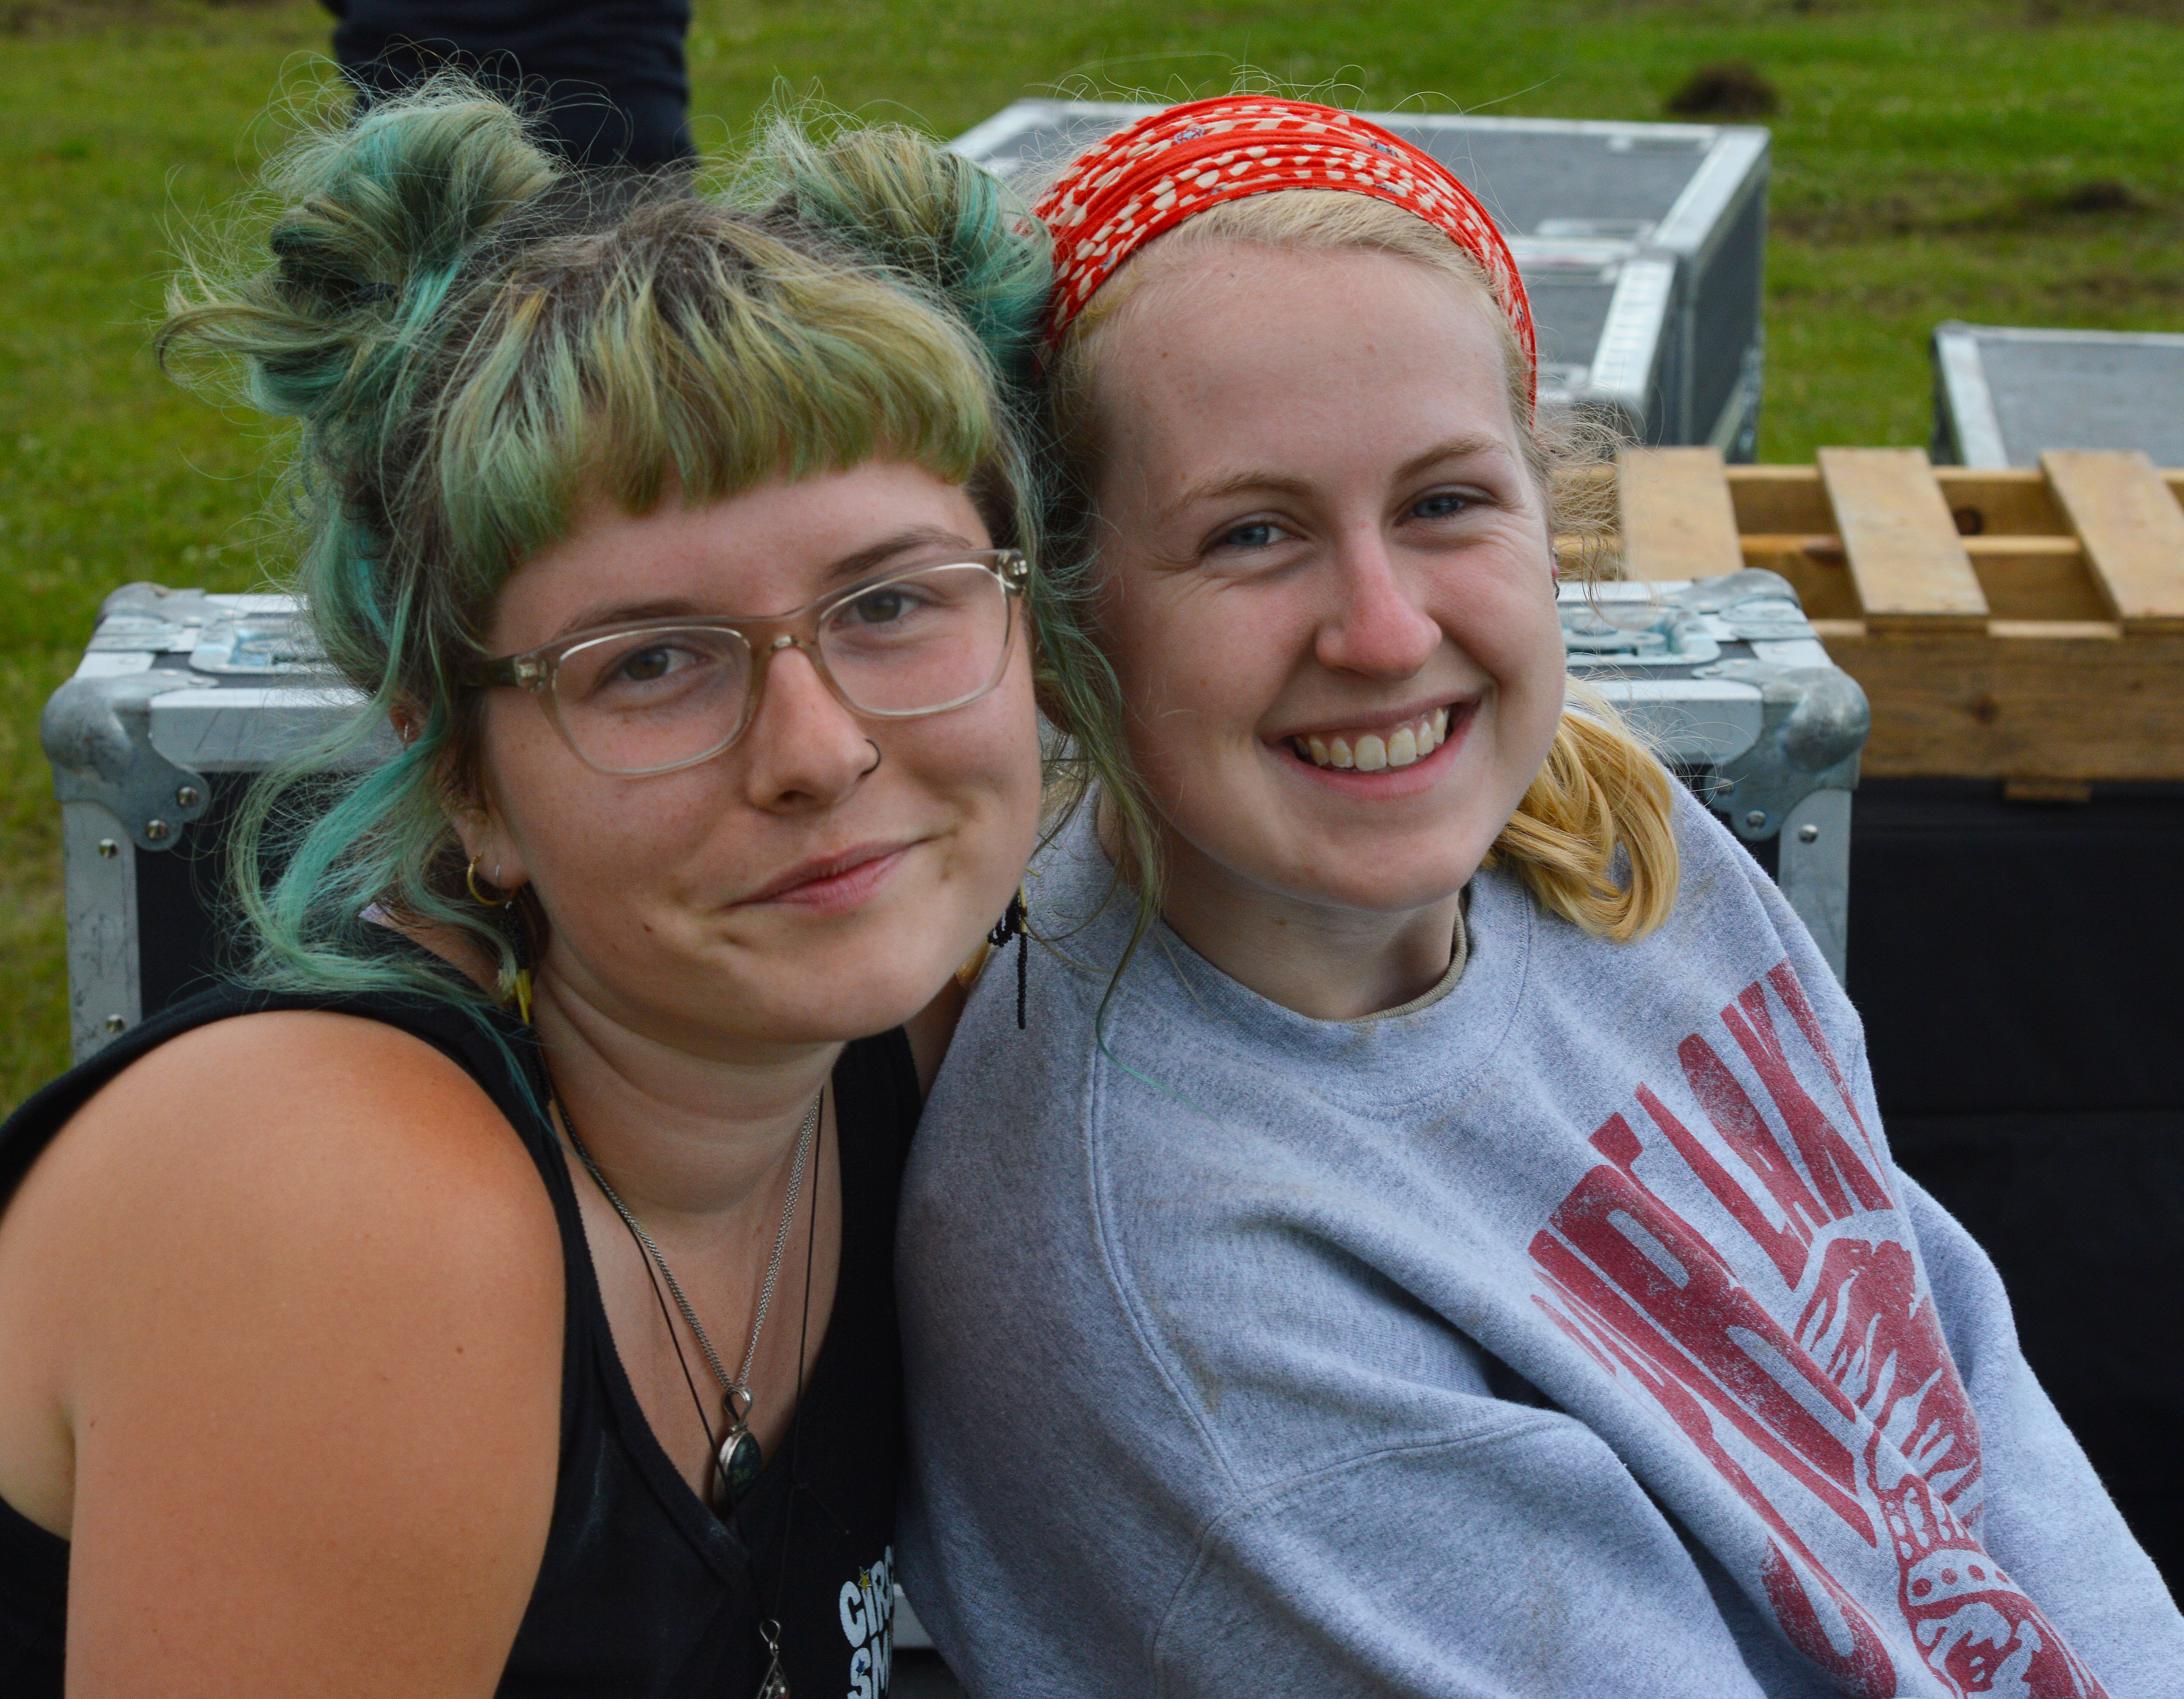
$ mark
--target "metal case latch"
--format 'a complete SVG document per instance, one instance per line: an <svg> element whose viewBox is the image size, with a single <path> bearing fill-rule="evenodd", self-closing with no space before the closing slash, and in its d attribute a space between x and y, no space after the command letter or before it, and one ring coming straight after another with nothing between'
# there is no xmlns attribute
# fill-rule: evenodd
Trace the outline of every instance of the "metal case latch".
<svg viewBox="0 0 2184 1699"><path fill-rule="evenodd" d="M49 699L41 719L41 743L54 769L56 796L63 802L88 801L100 804L113 814L141 850L170 850L180 842L184 827L203 816L209 805L209 788L203 775L169 760L154 748L150 733L150 703L156 696L192 687L192 679L171 671L159 670L116 677L84 677L70 679Z"/></svg>

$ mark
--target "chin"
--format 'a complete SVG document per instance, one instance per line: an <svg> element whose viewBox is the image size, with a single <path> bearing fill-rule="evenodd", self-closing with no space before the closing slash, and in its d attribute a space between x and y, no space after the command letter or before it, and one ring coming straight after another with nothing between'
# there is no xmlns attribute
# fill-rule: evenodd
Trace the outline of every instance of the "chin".
<svg viewBox="0 0 2184 1699"><path fill-rule="evenodd" d="M1496 833L1455 824L1424 830L1344 833L1313 844L1289 867L1278 872L1266 882L1303 901L1373 912L1399 913L1424 908L1450 898L1468 883L1490 850ZM1390 870L1401 870L1401 877L1390 877Z"/></svg>
<svg viewBox="0 0 2184 1699"><path fill-rule="evenodd" d="M794 996L757 1014L766 1038L778 1043L844 1043L883 1033L900 1025L923 1009L946 982L952 967L929 977L890 972L878 983L871 972L844 978L817 976L799 987Z"/></svg>

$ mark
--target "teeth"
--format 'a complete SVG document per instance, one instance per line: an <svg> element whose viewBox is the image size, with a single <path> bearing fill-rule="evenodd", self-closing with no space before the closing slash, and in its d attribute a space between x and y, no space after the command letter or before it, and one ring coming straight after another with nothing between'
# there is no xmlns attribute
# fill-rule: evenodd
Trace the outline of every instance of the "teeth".
<svg viewBox="0 0 2184 1699"><path fill-rule="evenodd" d="M1407 766L1429 755L1446 740L1451 713L1445 706L1399 727L1385 736L1367 734L1352 742L1342 737L1323 738L1308 734L1291 738L1291 748L1317 766L1368 772Z"/></svg>

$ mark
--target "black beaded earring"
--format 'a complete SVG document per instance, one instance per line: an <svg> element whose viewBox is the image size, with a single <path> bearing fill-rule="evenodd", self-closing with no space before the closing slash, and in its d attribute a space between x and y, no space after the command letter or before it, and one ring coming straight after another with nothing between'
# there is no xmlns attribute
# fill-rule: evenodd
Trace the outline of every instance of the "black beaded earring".
<svg viewBox="0 0 2184 1699"><path fill-rule="evenodd" d="M1003 916L990 930L987 940L996 950L1004 948L1012 939L1017 943L1017 1025L1020 1031L1027 1027L1028 957L1028 910L1024 890L1020 887L1011 900Z"/></svg>

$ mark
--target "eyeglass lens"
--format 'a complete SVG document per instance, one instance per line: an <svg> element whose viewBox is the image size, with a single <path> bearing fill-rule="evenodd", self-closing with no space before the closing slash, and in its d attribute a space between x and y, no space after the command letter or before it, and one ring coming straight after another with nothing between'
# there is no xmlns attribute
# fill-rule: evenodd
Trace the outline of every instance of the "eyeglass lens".
<svg viewBox="0 0 2184 1699"><path fill-rule="evenodd" d="M606 772L634 774L700 760L725 748L742 730L750 705L751 650L733 629L694 627L653 629L599 638L563 652L553 677L555 707L571 741L585 760ZM822 611L816 640L822 666L838 696L854 710L883 718L931 713L962 704L992 688L1006 663L1011 620L1008 594L994 573L981 564L942 565L873 586Z"/></svg>

